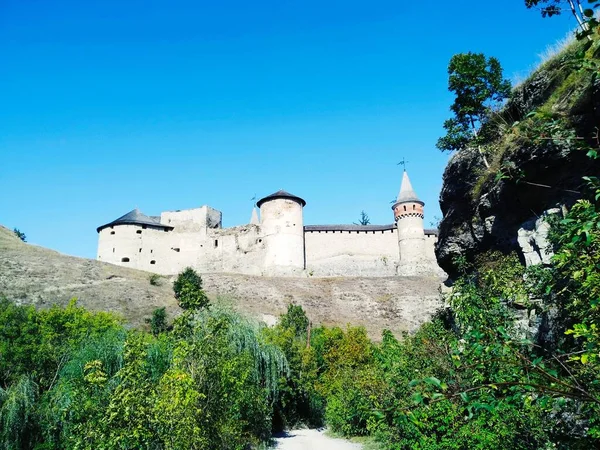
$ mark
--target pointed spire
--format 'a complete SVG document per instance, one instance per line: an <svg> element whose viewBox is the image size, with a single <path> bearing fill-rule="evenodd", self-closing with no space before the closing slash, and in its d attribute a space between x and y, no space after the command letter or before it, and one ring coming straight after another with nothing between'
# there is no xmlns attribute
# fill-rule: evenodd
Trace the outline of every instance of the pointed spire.
<svg viewBox="0 0 600 450"><path fill-rule="evenodd" d="M259 223L258 215L257 212L256 208L253 208L252 211L251 218L249 223L253 225L258 225Z"/></svg>
<svg viewBox="0 0 600 450"><path fill-rule="evenodd" d="M410 180L406 171L404 171L399 194L397 198L397 203L410 202L420 202L422 203L413 189Z"/></svg>

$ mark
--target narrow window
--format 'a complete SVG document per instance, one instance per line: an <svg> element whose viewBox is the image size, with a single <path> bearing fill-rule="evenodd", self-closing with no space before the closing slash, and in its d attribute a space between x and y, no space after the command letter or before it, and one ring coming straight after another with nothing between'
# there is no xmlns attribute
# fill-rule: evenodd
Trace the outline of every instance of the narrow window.
<svg viewBox="0 0 600 450"><path fill-rule="evenodd" d="M139 253L143 252L142 251L142 248L139 248Z"/></svg>
<svg viewBox="0 0 600 450"><path fill-rule="evenodd" d="M168 232L168 228L167 230L165 227L164 232Z"/></svg>
<svg viewBox="0 0 600 450"><path fill-rule="evenodd" d="M111 233L111 235L115 235L115 231L111 231L110 235Z"/></svg>
<svg viewBox="0 0 600 450"><path fill-rule="evenodd" d="M413 210L417 209L416 208L416 205L413 205Z"/></svg>
<svg viewBox="0 0 600 450"><path fill-rule="evenodd" d="M153 250L151 248L150 253L153 253Z"/></svg>
<svg viewBox="0 0 600 450"><path fill-rule="evenodd" d="M142 226L143 229L147 229L147 226L145 225Z"/></svg>
<svg viewBox="0 0 600 450"><path fill-rule="evenodd" d="M407 209L405 204L403 207L405 212Z"/></svg>
<svg viewBox="0 0 600 450"><path fill-rule="evenodd" d="M142 230L137 230L136 233L138 234L142 234Z"/></svg>
<svg viewBox="0 0 600 450"><path fill-rule="evenodd" d="M218 240L215 240L214 243L214 247L217 248L218 246Z"/></svg>
<svg viewBox="0 0 600 450"><path fill-rule="evenodd" d="M113 253L115 253L115 248L113 248Z"/></svg>
<svg viewBox="0 0 600 450"><path fill-rule="evenodd" d="M155 260L151 260L150 263L152 265L153 265L157 262Z"/></svg>
<svg viewBox="0 0 600 450"><path fill-rule="evenodd" d="M172 250L176 252L180 252L180 248L172 248Z"/></svg>
<svg viewBox="0 0 600 450"><path fill-rule="evenodd" d="M128 262L131 260L127 257L125 257L121 259L121 262Z"/></svg>

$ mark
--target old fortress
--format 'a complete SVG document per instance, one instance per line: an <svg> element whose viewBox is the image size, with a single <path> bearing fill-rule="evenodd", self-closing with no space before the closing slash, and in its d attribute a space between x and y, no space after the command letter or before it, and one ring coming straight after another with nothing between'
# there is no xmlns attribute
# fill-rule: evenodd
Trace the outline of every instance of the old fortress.
<svg viewBox="0 0 600 450"><path fill-rule="evenodd" d="M303 225L303 208L307 203L301 198L281 190L259 200L256 205L260 210L260 218L253 208L250 224L222 229L222 212L207 206L186 210L162 212L160 216L147 216L136 209L113 221L97 228L99 235L97 260L167 275L176 274L188 265L200 272L223 272L270 276L435 276L441 273L434 256L434 245L437 239L437 230L425 230L423 226L423 203L413 190L408 175L404 172L399 194L393 208L395 223L387 225Z"/></svg>

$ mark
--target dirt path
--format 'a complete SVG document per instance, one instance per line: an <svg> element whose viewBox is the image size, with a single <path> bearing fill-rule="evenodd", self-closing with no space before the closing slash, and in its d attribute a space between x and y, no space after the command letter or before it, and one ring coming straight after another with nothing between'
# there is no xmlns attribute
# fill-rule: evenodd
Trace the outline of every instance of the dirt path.
<svg viewBox="0 0 600 450"><path fill-rule="evenodd" d="M275 439L275 446L272 448L283 450L360 450L363 446L341 439L336 439L329 437L324 434L324 430L304 429L300 430L294 430L278 435Z"/></svg>

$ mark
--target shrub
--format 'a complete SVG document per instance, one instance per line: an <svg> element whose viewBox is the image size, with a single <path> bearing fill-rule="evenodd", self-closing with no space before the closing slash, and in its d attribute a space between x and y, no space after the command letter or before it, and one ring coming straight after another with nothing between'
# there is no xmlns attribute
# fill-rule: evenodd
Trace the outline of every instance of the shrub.
<svg viewBox="0 0 600 450"><path fill-rule="evenodd" d="M149 278L149 280L150 284L154 286L158 286L162 285L162 278L160 275L156 274L151 274Z"/></svg>

